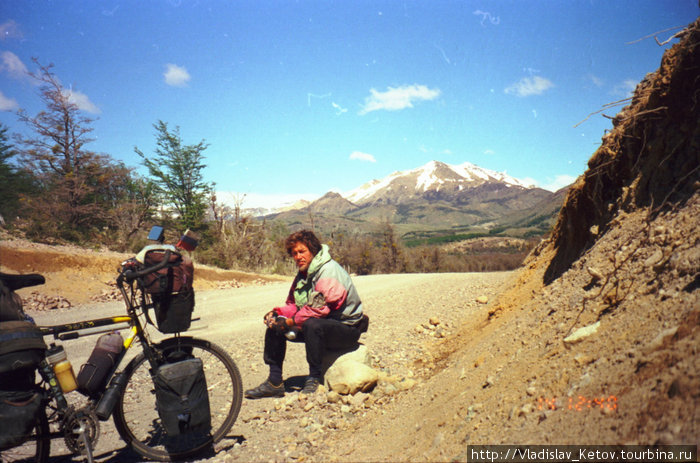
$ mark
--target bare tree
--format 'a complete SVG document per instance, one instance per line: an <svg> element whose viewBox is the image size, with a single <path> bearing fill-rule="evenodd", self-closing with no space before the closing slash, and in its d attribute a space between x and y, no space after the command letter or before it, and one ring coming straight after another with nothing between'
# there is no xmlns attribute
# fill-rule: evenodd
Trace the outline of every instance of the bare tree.
<svg viewBox="0 0 700 463"><path fill-rule="evenodd" d="M52 71L53 65L44 66L34 59L39 71L30 74L39 84L39 95L46 108L32 117L23 110L18 111L18 118L31 129L31 136L15 135L19 156L18 168L34 181L37 192L23 195L24 212L30 219L26 228L30 236L45 238L61 237L71 240L93 240L99 237L124 244L153 212L155 201L152 187L134 175L132 169L104 154L99 154L85 148L93 140L90 136L94 119L82 116L80 109Z"/></svg>
<svg viewBox="0 0 700 463"><path fill-rule="evenodd" d="M111 186L118 191L113 191L111 197L117 199L110 210L110 222L115 232L115 240L121 249L126 250L131 241L138 231L142 230L149 220L153 219L159 199L152 182L145 179L136 177L129 169L124 168L120 176L114 176L115 180L121 177L122 182L116 182Z"/></svg>
<svg viewBox="0 0 700 463"><path fill-rule="evenodd" d="M393 225L387 218L380 226L378 231L380 236L379 242L380 252L380 268L382 273L399 273L403 271L405 267L405 263L403 257L403 252L400 244L396 237L396 233Z"/></svg>
<svg viewBox="0 0 700 463"><path fill-rule="evenodd" d="M15 135L15 139L21 147L20 156L24 169L34 174L45 192L52 192L33 204L36 208L44 207L43 216L62 222L71 227L80 227L94 218L100 208L98 204L90 198L100 182L100 173L103 166L109 162L108 157L86 150L85 145L93 140L88 136L94 130L90 125L94 120L81 115L78 106L71 101L70 93L66 91L51 70L54 65L42 66L34 59L40 70L32 75L40 84L40 97L47 107L32 118L23 109L18 112L19 120L27 125L33 132L32 136Z"/></svg>

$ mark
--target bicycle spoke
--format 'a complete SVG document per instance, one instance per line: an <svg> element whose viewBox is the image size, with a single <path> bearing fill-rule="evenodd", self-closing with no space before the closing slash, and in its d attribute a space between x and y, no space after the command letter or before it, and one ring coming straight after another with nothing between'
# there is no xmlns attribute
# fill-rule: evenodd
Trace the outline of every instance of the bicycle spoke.
<svg viewBox="0 0 700 463"><path fill-rule="evenodd" d="M223 350L205 341L186 338L179 343L179 350L186 354L202 360L207 386L211 417L211 433L190 432L174 436L168 436L162 424L156 408L156 397L149 364L142 355L133 360L128 370L131 374L126 386L121 403L115 414L115 423L124 440L132 445L136 451L147 457L166 461L195 454L209 447L224 436L236 419L241 403L241 384L240 375L234 362ZM171 355L177 350L173 346L164 350L166 356Z"/></svg>

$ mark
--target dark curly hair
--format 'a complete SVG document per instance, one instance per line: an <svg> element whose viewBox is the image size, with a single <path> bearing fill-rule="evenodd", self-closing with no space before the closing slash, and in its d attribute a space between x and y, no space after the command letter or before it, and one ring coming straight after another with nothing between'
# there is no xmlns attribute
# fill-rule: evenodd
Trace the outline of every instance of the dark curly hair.
<svg viewBox="0 0 700 463"><path fill-rule="evenodd" d="M301 243L305 245L314 256L321 250L321 244L319 240L313 232L309 230L302 230L293 233L286 238L285 245L287 252L290 256L293 248L297 243Z"/></svg>

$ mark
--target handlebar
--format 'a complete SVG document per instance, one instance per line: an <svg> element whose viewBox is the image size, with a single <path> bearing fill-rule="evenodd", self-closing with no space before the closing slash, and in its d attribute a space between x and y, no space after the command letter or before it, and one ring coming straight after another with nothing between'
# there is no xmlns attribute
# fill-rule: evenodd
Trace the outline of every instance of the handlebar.
<svg viewBox="0 0 700 463"><path fill-rule="evenodd" d="M164 268L170 263L171 250L167 249L166 248L164 257L162 261L155 265L144 269L138 270L127 269L121 273L117 278L117 282L121 283L122 280L126 280L129 283L148 274L155 272Z"/></svg>

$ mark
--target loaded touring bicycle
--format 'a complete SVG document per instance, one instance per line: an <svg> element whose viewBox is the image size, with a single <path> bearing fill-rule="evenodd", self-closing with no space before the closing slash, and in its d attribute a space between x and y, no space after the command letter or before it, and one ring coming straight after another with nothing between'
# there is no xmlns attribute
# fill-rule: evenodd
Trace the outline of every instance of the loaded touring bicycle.
<svg viewBox="0 0 700 463"><path fill-rule="evenodd" d="M24 312L15 290L44 283L43 275L0 275L0 462L48 461L52 439L63 439L70 452L85 455L90 462L99 436L100 422L113 418L116 429L129 447L147 459L166 461L187 459L209 449L231 429L241 408L242 384L239 371L233 359L220 347L206 340L182 335L190 326L194 301L192 262L180 251L193 249L197 242L186 234L175 246L163 244L163 229L155 226L149 237L159 243L144 248L137 256L122 263L115 281L126 304L126 314L53 326L37 326ZM87 361L75 374L62 344L83 336L100 334ZM150 321L160 332L172 335L157 343L152 341L147 329ZM126 354L137 345L140 351L126 363ZM68 392L78 390L81 400L69 400Z"/></svg>

